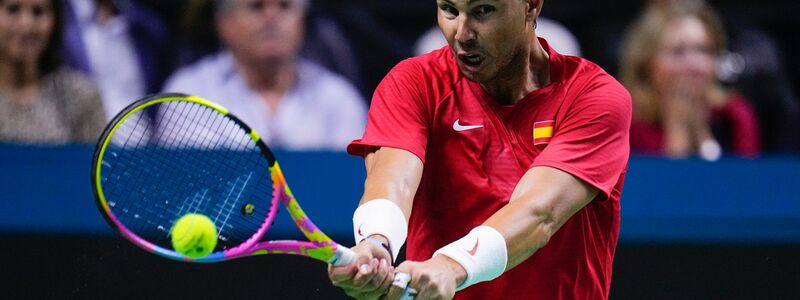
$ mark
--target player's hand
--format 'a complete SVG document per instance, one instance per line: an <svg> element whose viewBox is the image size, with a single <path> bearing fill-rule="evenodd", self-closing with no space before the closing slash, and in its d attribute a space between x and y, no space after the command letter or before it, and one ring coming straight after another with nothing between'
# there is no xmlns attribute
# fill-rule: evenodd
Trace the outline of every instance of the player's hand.
<svg viewBox="0 0 800 300"><path fill-rule="evenodd" d="M443 255L437 255L432 258L424 262L405 261L396 268L396 272L408 273L412 278L408 285L418 291L416 299L453 299L457 285L466 280L466 272L461 265L448 257ZM403 295L404 289L398 286L392 285L384 299L392 300L399 299Z"/></svg>
<svg viewBox="0 0 800 300"><path fill-rule="evenodd" d="M363 241L351 249L356 253L355 262L350 265L335 267L329 265L328 274L332 284L341 288L351 297L358 299L378 299L386 293L393 280L394 269L391 263L391 255L386 249L376 245L367 241Z"/></svg>

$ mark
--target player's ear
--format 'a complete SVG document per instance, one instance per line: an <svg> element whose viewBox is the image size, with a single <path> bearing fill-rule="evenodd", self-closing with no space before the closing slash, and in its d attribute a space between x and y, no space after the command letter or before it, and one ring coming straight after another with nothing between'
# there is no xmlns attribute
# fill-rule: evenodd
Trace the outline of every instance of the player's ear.
<svg viewBox="0 0 800 300"><path fill-rule="evenodd" d="M525 2L526 6L526 21L528 22L535 23L536 18L540 15L542 6L543 6L543 0L522 0Z"/></svg>

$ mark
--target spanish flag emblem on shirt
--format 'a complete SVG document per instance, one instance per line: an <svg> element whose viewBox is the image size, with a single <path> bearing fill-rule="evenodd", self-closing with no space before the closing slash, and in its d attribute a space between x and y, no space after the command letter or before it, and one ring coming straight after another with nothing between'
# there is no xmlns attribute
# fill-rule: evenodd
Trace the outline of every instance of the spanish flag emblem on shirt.
<svg viewBox="0 0 800 300"><path fill-rule="evenodd" d="M554 120L544 121L534 122L533 129L533 135L534 145L547 144L553 136L554 126Z"/></svg>

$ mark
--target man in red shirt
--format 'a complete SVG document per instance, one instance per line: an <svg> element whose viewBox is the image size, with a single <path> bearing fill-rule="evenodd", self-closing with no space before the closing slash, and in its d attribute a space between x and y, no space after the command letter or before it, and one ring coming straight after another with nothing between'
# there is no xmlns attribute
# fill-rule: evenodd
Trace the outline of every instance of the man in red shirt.
<svg viewBox="0 0 800 300"><path fill-rule="evenodd" d="M438 0L438 23L450 45L436 51L400 62L382 81L374 94L364 137L348 146L348 153L365 156L367 174L364 194L353 218L358 258L353 265L329 269L330 280L351 296L362 299L399 299L406 286L418 290L417 299L538 299L608 299L612 264L619 231L619 202L629 154L630 95L615 79L594 64L581 58L560 55L535 35L535 21L542 7L542 0ZM393 268L391 263L408 236L406 261ZM393 272L409 274L410 281L405 281Z"/></svg>

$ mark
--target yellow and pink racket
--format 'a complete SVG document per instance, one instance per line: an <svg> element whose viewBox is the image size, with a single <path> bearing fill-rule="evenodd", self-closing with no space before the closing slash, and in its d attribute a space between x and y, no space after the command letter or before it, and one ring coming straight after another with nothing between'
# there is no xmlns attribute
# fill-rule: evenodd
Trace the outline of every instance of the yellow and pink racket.
<svg viewBox="0 0 800 300"><path fill-rule="evenodd" d="M131 242L148 251L170 259L189 262L216 262L263 254L290 254L306 256L338 266L352 263L355 256L351 250L336 243L316 226L302 210L289 188L279 165L271 151L256 132L222 106L202 98L179 94L159 94L136 101L118 114L106 128L96 147L92 169L92 179L98 207L110 225ZM189 213L201 214L210 217L217 229L217 244L210 255L195 258L184 255L172 248L170 230L178 218ZM265 240L266 235L275 219L280 203L286 208L293 221L308 240Z"/></svg>

